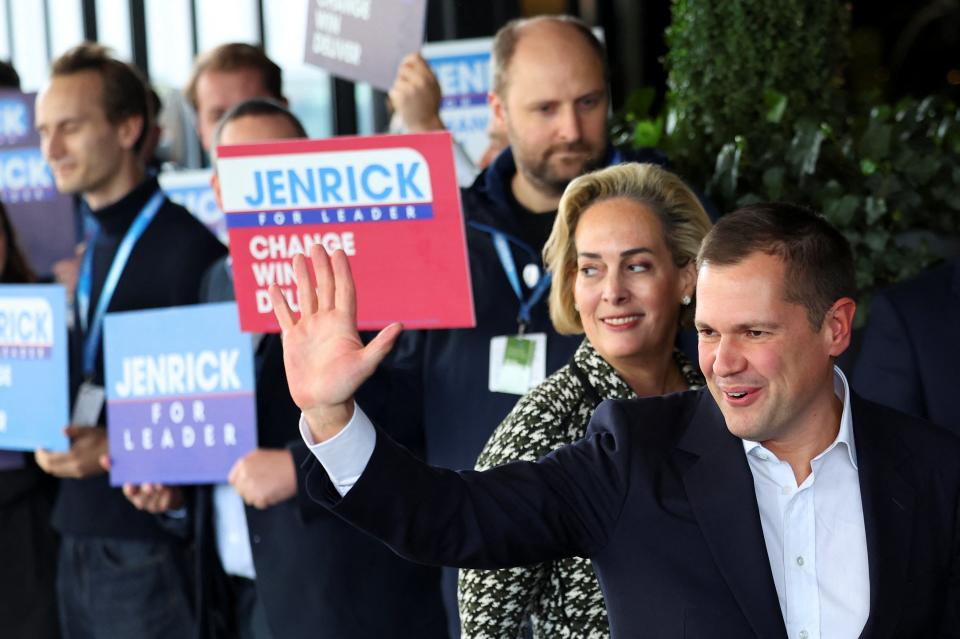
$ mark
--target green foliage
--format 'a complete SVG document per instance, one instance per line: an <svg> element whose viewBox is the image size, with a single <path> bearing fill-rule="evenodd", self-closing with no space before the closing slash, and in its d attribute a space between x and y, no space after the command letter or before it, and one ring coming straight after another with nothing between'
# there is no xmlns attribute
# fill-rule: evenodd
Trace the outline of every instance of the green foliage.
<svg viewBox="0 0 960 639"><path fill-rule="evenodd" d="M836 79L847 55L847 17L842 4L833 0L730 0L720 3L697 0L673 0L673 23L668 32L669 89L663 114L649 113L655 98L649 89L631 98L614 126L614 140L626 146L658 146L669 154L673 167L693 183L704 188L722 212L757 201L778 200L792 201L822 212L853 244L857 258L857 278L865 301L874 289L910 277L937 259L944 238L960 240L960 109L946 98L905 99L891 106L871 95L846 102Z"/></svg>
<svg viewBox="0 0 960 639"><path fill-rule="evenodd" d="M725 145L738 136L752 142L761 123L780 125L788 103L794 113L805 113L816 119L829 119L842 108L843 96L836 79L848 55L848 14L843 4L833 0L673 0L673 23L667 31L668 101L674 128L671 132L690 165L704 166Z"/></svg>
<svg viewBox="0 0 960 639"><path fill-rule="evenodd" d="M773 135L760 145L734 144L738 151L732 154L721 148L708 189L724 211L755 201L784 200L800 203L820 211L850 239L857 257L857 284L865 293L916 274L938 257L932 248L942 236L960 237L960 110L946 99L928 98L921 101L905 99L893 106L873 106L843 120L837 127L805 116L795 120L786 135Z"/></svg>

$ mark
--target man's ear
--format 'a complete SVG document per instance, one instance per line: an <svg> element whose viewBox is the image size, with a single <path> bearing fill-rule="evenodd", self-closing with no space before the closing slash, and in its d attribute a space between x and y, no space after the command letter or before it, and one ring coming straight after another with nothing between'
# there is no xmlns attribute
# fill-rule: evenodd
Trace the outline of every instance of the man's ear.
<svg viewBox="0 0 960 639"><path fill-rule="evenodd" d="M144 117L141 115L132 115L120 121L116 128L118 132L120 144L125 150L132 150L140 137L144 129Z"/></svg>
<svg viewBox="0 0 960 639"><path fill-rule="evenodd" d="M837 357L849 347L856 310L856 303L852 298L844 297L836 301L826 313L822 330L830 357Z"/></svg>
<svg viewBox="0 0 960 639"><path fill-rule="evenodd" d="M490 106L492 116L496 125L499 130L505 131L507 130L506 121L506 106L504 101L499 94L491 91L488 95L488 102Z"/></svg>
<svg viewBox="0 0 960 639"><path fill-rule="evenodd" d="M223 211L222 197L218 174L215 168L210 179L210 183L216 203L220 211Z"/></svg>

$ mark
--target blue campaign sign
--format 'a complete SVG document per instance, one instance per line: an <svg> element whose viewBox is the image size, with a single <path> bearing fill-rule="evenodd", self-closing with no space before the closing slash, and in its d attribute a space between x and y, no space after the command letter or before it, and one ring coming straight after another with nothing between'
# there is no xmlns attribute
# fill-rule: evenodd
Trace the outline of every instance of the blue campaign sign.
<svg viewBox="0 0 960 639"><path fill-rule="evenodd" d="M52 173L43 158L39 146L39 137L34 128L34 112L35 94L26 94L11 90L0 90L0 197L18 234L20 245L33 269L42 276L51 274L55 261L73 256L76 243L74 205L71 196L57 193Z"/></svg>
<svg viewBox="0 0 960 639"><path fill-rule="evenodd" d="M227 242L226 220L223 213L218 206L210 182L212 173L210 169L166 171L160 173L158 177L160 186L169 199L185 208L200 221L223 242Z"/></svg>
<svg viewBox="0 0 960 639"><path fill-rule="evenodd" d="M68 422L68 390L67 338L65 321L66 305L64 289L60 285L34 284L30 285L0 285L0 449L29 450L40 448L63 452L70 447L63 431Z"/></svg>
<svg viewBox="0 0 960 639"><path fill-rule="evenodd" d="M20 94L19 92L3 91L0 95L0 145L17 145L32 144L36 142L36 133L33 128L32 107L32 94Z"/></svg>
<svg viewBox="0 0 960 639"><path fill-rule="evenodd" d="M489 143L487 131L490 123L490 111L487 98L490 88L491 38L470 39L423 44L422 54L435 74L441 88L441 101L440 116L447 128L474 162L479 162Z"/></svg>
<svg viewBox="0 0 960 639"><path fill-rule="evenodd" d="M240 332L236 303L224 303L110 314L105 319L104 344L108 439L111 461L111 484L154 482L172 484L223 483L235 461L257 447L252 336Z"/></svg>
<svg viewBox="0 0 960 639"><path fill-rule="evenodd" d="M50 170L38 148L19 148L8 150L0 150L0 199L9 204L36 201L53 201L58 196Z"/></svg>

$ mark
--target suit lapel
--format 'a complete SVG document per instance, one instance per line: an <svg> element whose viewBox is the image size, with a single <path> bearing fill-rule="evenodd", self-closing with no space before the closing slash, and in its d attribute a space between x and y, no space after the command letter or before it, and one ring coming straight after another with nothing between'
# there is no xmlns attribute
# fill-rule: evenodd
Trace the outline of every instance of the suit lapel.
<svg viewBox="0 0 960 639"><path fill-rule="evenodd" d="M722 575L757 636L787 638L763 535L752 476L747 463L741 441L729 434L720 412L709 393L704 390L691 424L678 443L678 447L699 457L684 473L683 480L693 512Z"/></svg>
<svg viewBox="0 0 960 639"><path fill-rule="evenodd" d="M855 443L857 449L861 497L863 505L870 583L870 613L861 637L886 637L894 632L901 611L902 591L906 584L911 552L911 531L915 498L913 487L904 478L899 469L907 457L881 416L856 395L851 394Z"/></svg>

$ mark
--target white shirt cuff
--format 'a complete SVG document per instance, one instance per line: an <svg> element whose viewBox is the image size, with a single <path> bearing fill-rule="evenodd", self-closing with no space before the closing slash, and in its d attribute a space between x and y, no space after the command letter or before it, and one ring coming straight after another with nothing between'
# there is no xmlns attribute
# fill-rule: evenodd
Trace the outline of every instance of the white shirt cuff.
<svg viewBox="0 0 960 639"><path fill-rule="evenodd" d="M308 425L302 413L299 423L300 433L307 447L324 468L331 481L341 496L345 495L359 478L373 453L376 441L376 431L369 419L355 403L353 415L344 428L335 436L318 444L314 442Z"/></svg>

